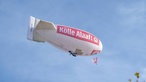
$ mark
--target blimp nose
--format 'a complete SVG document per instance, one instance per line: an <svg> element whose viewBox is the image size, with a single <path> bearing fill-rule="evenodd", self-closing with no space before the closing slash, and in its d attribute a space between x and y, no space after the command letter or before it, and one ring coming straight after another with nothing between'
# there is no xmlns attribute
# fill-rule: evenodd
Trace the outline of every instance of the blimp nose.
<svg viewBox="0 0 146 82"><path fill-rule="evenodd" d="M103 47L101 40L99 43L99 47L100 53L102 51Z"/></svg>

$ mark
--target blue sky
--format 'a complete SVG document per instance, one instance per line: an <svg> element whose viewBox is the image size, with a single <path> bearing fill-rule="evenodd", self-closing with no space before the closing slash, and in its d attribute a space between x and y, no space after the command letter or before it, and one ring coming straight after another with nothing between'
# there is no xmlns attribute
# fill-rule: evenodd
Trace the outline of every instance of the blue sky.
<svg viewBox="0 0 146 82"><path fill-rule="evenodd" d="M0 55L0 82L76 82L128 82L129 77L134 80L137 78L133 75L137 71L141 73L140 82L146 80L146 33L146 0L78 0L17 0L0 0ZM94 65L91 61L92 58L97 56L89 57L72 57L67 53L60 50L47 43L39 43L30 41L26 39L29 20L29 16L33 16L41 19L53 22L57 24L67 25L88 31L95 35L102 41L103 45L103 52L99 55L97 55L99 61L97 65Z"/></svg>

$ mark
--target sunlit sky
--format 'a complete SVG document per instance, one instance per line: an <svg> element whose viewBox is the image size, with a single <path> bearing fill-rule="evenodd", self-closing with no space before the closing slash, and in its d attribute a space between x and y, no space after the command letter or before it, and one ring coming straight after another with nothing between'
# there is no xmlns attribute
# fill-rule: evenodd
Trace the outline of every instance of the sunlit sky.
<svg viewBox="0 0 146 82"><path fill-rule="evenodd" d="M140 82L146 80L146 0L0 0L0 82L127 82L130 78L134 81L137 79L134 75L135 72L140 72ZM88 31L98 37L102 41L103 45L103 50L101 54L94 56L82 56L74 57L70 55L66 52L60 50L53 46L48 43L39 43L27 40L27 32L29 24L29 16L33 16L40 19L53 22L57 24L65 25L74 27ZM99 60L97 65L93 64L91 60L95 57L98 57Z"/></svg>

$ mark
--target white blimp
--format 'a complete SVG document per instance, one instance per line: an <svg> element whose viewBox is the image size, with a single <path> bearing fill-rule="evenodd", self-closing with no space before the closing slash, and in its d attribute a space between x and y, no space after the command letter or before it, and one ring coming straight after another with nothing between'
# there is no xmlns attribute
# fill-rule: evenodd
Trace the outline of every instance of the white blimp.
<svg viewBox="0 0 146 82"><path fill-rule="evenodd" d="M51 22L49 22L42 20L36 18L31 16L30 19L30 26L29 26L27 38L30 40L38 42L47 42L65 51L70 53L71 55L76 57L77 56L89 56L97 54L101 52L103 47L101 41L92 34L86 31L81 30L76 28L71 27L62 25L58 25Z"/></svg>

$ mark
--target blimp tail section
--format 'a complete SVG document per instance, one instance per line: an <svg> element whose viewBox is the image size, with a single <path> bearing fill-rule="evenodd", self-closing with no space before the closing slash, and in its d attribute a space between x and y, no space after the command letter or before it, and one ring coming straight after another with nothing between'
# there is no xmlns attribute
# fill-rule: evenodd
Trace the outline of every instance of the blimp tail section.
<svg viewBox="0 0 146 82"><path fill-rule="evenodd" d="M56 28L54 24L49 22L44 21L31 16L30 19L30 23L27 35L27 39L34 41L41 42L45 42L45 39L38 33L37 32L37 31L42 30L46 30L44 31L51 30L56 30Z"/></svg>

